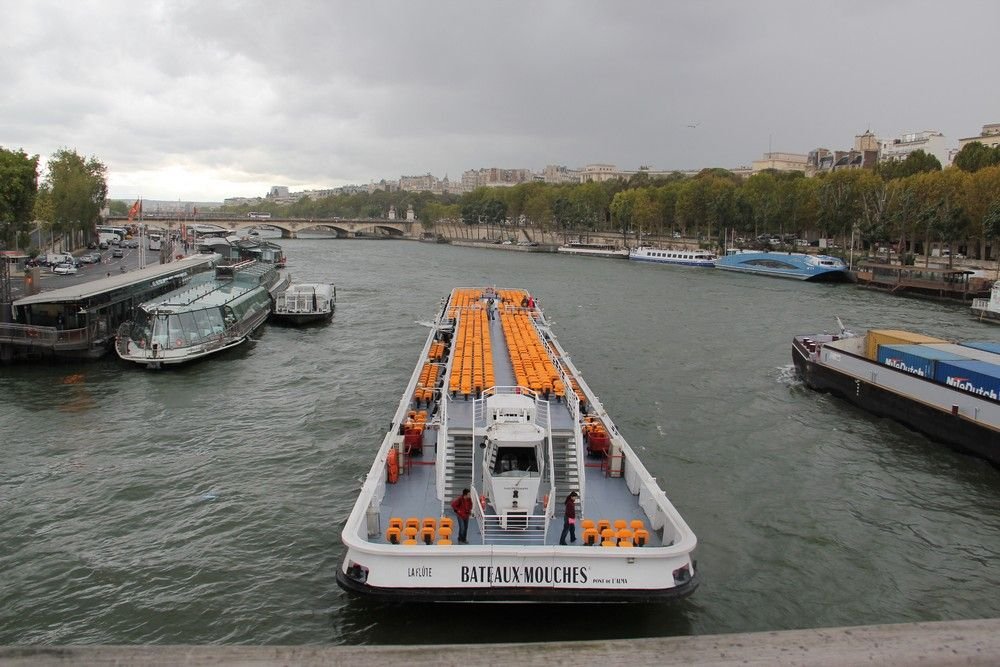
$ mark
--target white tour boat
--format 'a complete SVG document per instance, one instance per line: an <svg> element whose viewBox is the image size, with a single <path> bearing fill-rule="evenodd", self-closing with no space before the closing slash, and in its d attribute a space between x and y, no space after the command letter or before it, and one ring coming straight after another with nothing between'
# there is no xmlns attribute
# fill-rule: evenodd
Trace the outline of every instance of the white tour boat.
<svg viewBox="0 0 1000 667"><path fill-rule="evenodd" d="M379 599L466 602L649 602L681 598L693 592L699 581L692 558L696 537L630 447L557 340L530 294L519 289L457 288L443 301L401 400L341 535L347 550L336 576L340 586L350 592ZM450 503L469 489L471 514L465 542ZM576 513L576 540L561 544L567 499Z"/></svg>
<svg viewBox="0 0 1000 667"><path fill-rule="evenodd" d="M1000 281L995 281L992 287L989 298L975 298L972 302L971 309L973 316L983 321L1000 323Z"/></svg>
<svg viewBox="0 0 1000 667"><path fill-rule="evenodd" d="M629 257L629 250L613 244L587 243L580 242L570 242L557 247L557 252L576 255L581 255L625 259Z"/></svg>
<svg viewBox="0 0 1000 667"><path fill-rule="evenodd" d="M669 264L713 268L718 257L712 252L700 249L691 250L687 249L676 250L642 246L634 249L629 254L629 260Z"/></svg>
<svg viewBox="0 0 1000 667"><path fill-rule="evenodd" d="M289 286L287 290L276 295L274 308L272 314L272 321L295 325L302 325L332 319L336 302L336 287L329 284L305 283L294 283Z"/></svg>
<svg viewBox="0 0 1000 667"><path fill-rule="evenodd" d="M247 259L237 264L217 266L215 274L196 276L184 287L141 304L135 310L133 320L123 323L119 329L115 347L120 358L151 368L185 363L224 351L244 343L253 332L265 322L272 309L272 300L269 290L279 279L277 266Z"/></svg>

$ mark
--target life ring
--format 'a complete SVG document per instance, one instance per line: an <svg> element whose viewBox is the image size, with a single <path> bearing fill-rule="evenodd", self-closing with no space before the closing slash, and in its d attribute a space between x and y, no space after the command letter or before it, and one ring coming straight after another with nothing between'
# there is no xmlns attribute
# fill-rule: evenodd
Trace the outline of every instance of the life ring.
<svg viewBox="0 0 1000 667"><path fill-rule="evenodd" d="M393 447L388 453L387 462L387 481L390 483L396 483L398 480L399 474L398 451Z"/></svg>

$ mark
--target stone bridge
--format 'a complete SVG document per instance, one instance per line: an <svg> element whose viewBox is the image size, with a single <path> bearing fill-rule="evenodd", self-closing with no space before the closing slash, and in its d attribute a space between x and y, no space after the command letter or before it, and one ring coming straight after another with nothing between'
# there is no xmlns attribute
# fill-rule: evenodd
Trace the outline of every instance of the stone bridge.
<svg viewBox="0 0 1000 667"><path fill-rule="evenodd" d="M282 238L297 238L298 232L306 230L315 230L334 233L341 238L419 238L423 232L423 227L419 220L395 220L372 218L350 219L340 219L270 218L266 219L229 216L198 215L196 219L181 219L174 215L153 215L144 216L143 221L152 226L164 226L177 229L181 223L189 225L213 225L234 231L259 226L269 226L281 231ZM125 221L125 216L110 216L109 220L120 218Z"/></svg>

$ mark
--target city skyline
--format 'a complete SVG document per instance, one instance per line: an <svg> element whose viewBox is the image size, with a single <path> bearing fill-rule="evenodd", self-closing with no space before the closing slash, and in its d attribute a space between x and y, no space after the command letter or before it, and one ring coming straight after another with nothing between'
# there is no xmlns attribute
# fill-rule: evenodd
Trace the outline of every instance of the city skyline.
<svg viewBox="0 0 1000 667"><path fill-rule="evenodd" d="M108 165L109 197L204 201L260 196L277 183L299 192L429 173L455 181L467 170L491 166L538 171L551 164L580 168L599 162L632 171L645 164L662 171L747 166L769 151L804 153L817 147L842 148L867 129L882 137L926 130L941 131L952 145L994 121L1000 93L989 84L996 4L967 0L942 5L928 2L844 3L820 7L785 1L679 6L640 1L623 6L561 2L532 6L450 3L419 7L402 2L373 6L292 3L277 10L261 1L226 5L20 2L0 0L11 34L0 67L13 97L0 107L0 146L47 157L64 146Z"/></svg>

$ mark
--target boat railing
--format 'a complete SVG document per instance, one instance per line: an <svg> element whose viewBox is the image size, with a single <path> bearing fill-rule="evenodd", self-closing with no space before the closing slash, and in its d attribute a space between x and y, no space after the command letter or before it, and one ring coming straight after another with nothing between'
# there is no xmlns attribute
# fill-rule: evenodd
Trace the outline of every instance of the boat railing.
<svg viewBox="0 0 1000 667"><path fill-rule="evenodd" d="M448 411L449 399L446 392L441 391L440 395L438 416L440 423L437 433L437 441L435 451L436 465L436 482L437 496L443 503L446 495L446 469L448 449Z"/></svg>
<svg viewBox="0 0 1000 667"><path fill-rule="evenodd" d="M22 345L29 345L54 346L59 338L60 331L56 327L28 325L13 323L2 323L0 327L0 340L7 343Z"/></svg>
<svg viewBox="0 0 1000 667"><path fill-rule="evenodd" d="M473 515L478 525L483 544L500 545L527 545L531 544L544 545L550 521L550 510L555 493L554 488L548 497L548 504L543 508L543 515L499 515L486 513L483 500L473 503ZM471 492L474 499L481 498L475 486L471 486Z"/></svg>
<svg viewBox="0 0 1000 667"><path fill-rule="evenodd" d="M986 298L973 298L971 308L978 310L989 310L990 299Z"/></svg>

